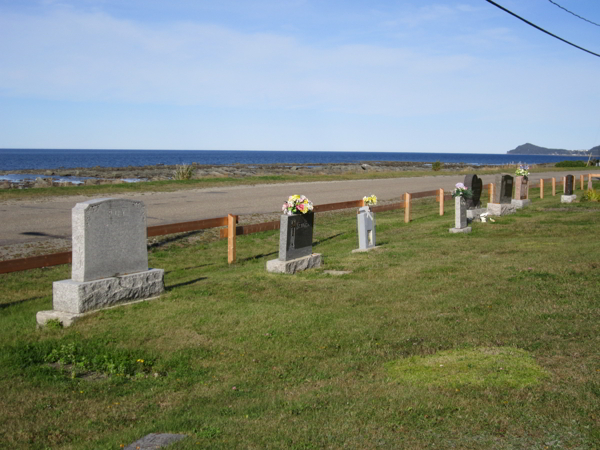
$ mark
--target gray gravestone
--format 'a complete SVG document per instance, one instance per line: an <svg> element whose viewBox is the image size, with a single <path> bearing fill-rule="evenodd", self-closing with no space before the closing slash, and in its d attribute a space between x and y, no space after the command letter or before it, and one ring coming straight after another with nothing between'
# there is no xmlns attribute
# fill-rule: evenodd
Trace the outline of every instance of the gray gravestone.
<svg viewBox="0 0 600 450"><path fill-rule="evenodd" d="M72 210L73 247L72 266L72 280L79 282L91 281L104 278L140 272L148 270L146 219L145 205L140 201L121 199L98 199L79 203Z"/></svg>
<svg viewBox="0 0 600 450"><path fill-rule="evenodd" d="M454 198L455 202L455 227L449 229L449 233L470 233L472 228L467 226L467 211L466 202L464 198L458 196Z"/></svg>
<svg viewBox="0 0 600 450"><path fill-rule="evenodd" d="M151 433L138 440L128 446L123 450L155 450L166 447L173 443L177 442L185 438L187 435L180 434L158 433Z"/></svg>
<svg viewBox="0 0 600 450"><path fill-rule="evenodd" d="M479 208L481 204L480 200L482 192L483 186L482 179L475 174L466 175L463 183L466 187L471 189L473 193L472 197L466 200L466 205L467 209Z"/></svg>
<svg viewBox="0 0 600 450"><path fill-rule="evenodd" d="M574 181L574 176L572 175L567 175L566 178L565 188L564 191L564 195L570 196L573 195Z"/></svg>
<svg viewBox="0 0 600 450"><path fill-rule="evenodd" d="M314 218L314 213L311 212L306 214L282 215L280 219L280 234L279 257L279 261L286 261L312 255L312 245Z"/></svg>
<svg viewBox="0 0 600 450"><path fill-rule="evenodd" d="M360 208L357 217L357 221L359 245L359 250L367 250L376 246L375 221L374 215L367 206Z"/></svg>
<svg viewBox="0 0 600 450"><path fill-rule="evenodd" d="M72 210L73 245L72 268L72 279L53 282L53 310L37 312L37 323L42 326L49 320L57 319L66 327L84 314L93 311L123 304L155 298L164 291L164 271L160 269L148 269L148 263L146 241L147 235L145 206L142 202L123 199L101 199L78 203Z"/></svg>
<svg viewBox="0 0 600 450"><path fill-rule="evenodd" d="M494 192L495 202L493 203L503 204L507 203L511 203L513 190L513 177L510 175L499 175L501 174L495 176L495 194Z"/></svg>

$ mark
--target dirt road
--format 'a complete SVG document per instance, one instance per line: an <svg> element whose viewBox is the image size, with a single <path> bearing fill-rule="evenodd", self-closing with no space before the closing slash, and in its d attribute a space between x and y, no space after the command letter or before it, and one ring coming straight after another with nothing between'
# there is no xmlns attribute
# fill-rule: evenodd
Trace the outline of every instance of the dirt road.
<svg viewBox="0 0 600 450"><path fill-rule="evenodd" d="M447 191L451 190L457 182L463 181L464 176L428 176L424 177L302 183L277 184L250 186L222 187L207 189L188 190L176 192L117 195L112 197L124 197L142 200L146 204L149 226L226 216L228 213L240 215L259 213L271 213L279 210L281 204L290 194L304 194L316 204L339 202L359 199L366 195L375 194L381 200L399 199L405 192L415 192L443 188ZM93 197L74 196L68 197L47 198L29 201L12 201L0 203L0 246L12 245L51 239L71 239L71 210L76 203L88 200ZM533 174L530 178L534 183L541 178L561 177L572 172L579 180L579 173L574 171ZM494 175L482 176L484 184L494 181Z"/></svg>

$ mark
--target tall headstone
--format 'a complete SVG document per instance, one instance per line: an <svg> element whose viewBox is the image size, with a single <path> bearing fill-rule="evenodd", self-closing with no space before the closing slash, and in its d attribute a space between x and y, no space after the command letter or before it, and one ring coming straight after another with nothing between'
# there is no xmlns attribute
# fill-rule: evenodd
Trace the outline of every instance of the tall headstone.
<svg viewBox="0 0 600 450"><path fill-rule="evenodd" d="M574 176L572 175L567 175L565 179L565 190L564 194L567 195L573 195L574 185Z"/></svg>
<svg viewBox="0 0 600 450"><path fill-rule="evenodd" d="M373 213L368 206L364 206L359 209L359 213L357 215L357 223L359 246L358 250L352 250L355 252L367 251L376 247L375 217Z"/></svg>
<svg viewBox="0 0 600 450"><path fill-rule="evenodd" d="M459 196L454 198L455 202L455 227L449 229L449 232L454 233L467 233L471 232L471 227L467 227L467 208L465 199Z"/></svg>
<svg viewBox="0 0 600 450"><path fill-rule="evenodd" d="M40 311L37 316L38 324L43 325L48 319L59 319L66 327L83 314L91 311L156 297L164 291L164 271L160 269L149 269L146 243L147 235L145 206L141 201L105 198L78 203L72 211L72 279L53 282L53 311Z"/></svg>
<svg viewBox="0 0 600 450"><path fill-rule="evenodd" d="M466 200L466 205L467 209L479 208L481 205L480 199L481 197L483 186L482 179L475 174L466 175L463 183L466 187L471 189L473 193L472 197Z"/></svg>
<svg viewBox="0 0 600 450"><path fill-rule="evenodd" d="M516 176L514 180L515 187L514 190L514 199L511 200L512 205L513 205L518 209L528 206L531 202L529 199L528 190L529 185L527 177L520 176Z"/></svg>
<svg viewBox="0 0 600 450"><path fill-rule="evenodd" d="M576 200L577 196L573 194L574 186L574 175L568 175L565 177L564 188L564 195L561 195L561 203L570 203Z"/></svg>
<svg viewBox="0 0 600 450"><path fill-rule="evenodd" d="M279 259L267 261L267 271L277 273L293 273L311 268L319 267L321 264L321 254L312 254L312 244L314 221L314 213L310 212L306 214L281 215L280 220L280 228Z"/></svg>

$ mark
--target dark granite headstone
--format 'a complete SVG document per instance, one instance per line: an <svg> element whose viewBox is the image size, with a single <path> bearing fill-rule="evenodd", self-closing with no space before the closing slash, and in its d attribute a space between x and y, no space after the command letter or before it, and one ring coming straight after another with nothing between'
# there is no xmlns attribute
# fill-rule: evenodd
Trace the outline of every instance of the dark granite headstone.
<svg viewBox="0 0 600 450"><path fill-rule="evenodd" d="M496 175L495 192L495 203L503 204L508 203L510 204L512 199L514 179L511 175Z"/></svg>
<svg viewBox="0 0 600 450"><path fill-rule="evenodd" d="M566 181L564 193L566 195L573 195L574 181L574 176L572 175L567 175L566 177Z"/></svg>
<svg viewBox="0 0 600 450"><path fill-rule="evenodd" d="M473 193L472 197L466 200L466 205L467 209L479 208L481 204L480 200L483 187L482 179L475 174L466 175L463 183L466 187L471 189Z"/></svg>
<svg viewBox="0 0 600 450"><path fill-rule="evenodd" d="M280 237L279 258L280 262L312 255L312 244L314 220L314 212L304 214L290 215L282 215L280 221Z"/></svg>

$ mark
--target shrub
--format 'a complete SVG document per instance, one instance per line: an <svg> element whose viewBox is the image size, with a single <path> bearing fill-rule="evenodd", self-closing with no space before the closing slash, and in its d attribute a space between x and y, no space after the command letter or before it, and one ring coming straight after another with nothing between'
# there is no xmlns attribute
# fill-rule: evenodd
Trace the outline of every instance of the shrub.
<svg viewBox="0 0 600 450"><path fill-rule="evenodd" d="M586 191L584 195L582 197L582 201L587 201L600 202L600 191L596 191L595 189L591 189Z"/></svg>
<svg viewBox="0 0 600 450"><path fill-rule="evenodd" d="M432 165L432 170L435 171L440 171L442 169L443 165L443 163L438 160L439 161L435 161Z"/></svg>
<svg viewBox="0 0 600 450"><path fill-rule="evenodd" d="M562 161L555 164L555 167L584 167L588 166L586 161L578 160L573 161L571 160L565 160L567 161Z"/></svg>
<svg viewBox="0 0 600 450"><path fill-rule="evenodd" d="M183 165L176 165L176 168L174 172L175 180L188 180L192 178L193 172L193 166L185 164L181 164Z"/></svg>

